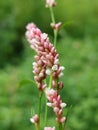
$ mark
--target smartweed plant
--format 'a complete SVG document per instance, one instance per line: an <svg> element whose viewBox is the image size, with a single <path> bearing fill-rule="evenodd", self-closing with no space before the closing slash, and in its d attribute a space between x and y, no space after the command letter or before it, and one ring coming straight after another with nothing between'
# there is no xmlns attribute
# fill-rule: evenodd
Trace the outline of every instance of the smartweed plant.
<svg viewBox="0 0 98 130"><path fill-rule="evenodd" d="M47 7L50 11L52 23L50 24L53 30L54 35L54 39L53 44L51 43L49 39L48 34L44 33L33 23L29 23L26 27L26 37L28 42L30 46L36 53L35 57L34 55L34 60L36 60L32 63L34 76L34 81L36 84L39 95L38 113L36 113L30 118L31 124L32 122L35 126L35 129L37 130L65 130L66 117L64 114L63 110L66 106L66 103L62 101L60 94L60 90L64 87L63 83L60 78L65 74L63 74L64 66L60 65L59 54L56 49L57 39L58 32L62 25L62 23L60 22L56 23L54 15L53 9L57 4L55 0L46 0L46 9ZM48 117L47 115L48 111L48 107L52 108L55 116L55 122L54 126L47 126ZM43 129L41 128L41 124L42 116L41 118L42 99L43 95L46 95L44 96L46 99L44 115L45 115L44 121L44 125ZM47 79L48 77L48 81Z"/></svg>

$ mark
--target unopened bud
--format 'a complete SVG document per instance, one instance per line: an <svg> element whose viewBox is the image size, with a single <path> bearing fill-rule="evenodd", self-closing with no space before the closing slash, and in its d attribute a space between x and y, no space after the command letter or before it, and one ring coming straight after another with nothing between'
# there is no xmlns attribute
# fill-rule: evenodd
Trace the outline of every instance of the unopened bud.
<svg viewBox="0 0 98 130"><path fill-rule="evenodd" d="M55 80L52 81L52 86L55 88L57 85Z"/></svg>
<svg viewBox="0 0 98 130"><path fill-rule="evenodd" d="M59 82L58 85L59 85L59 89L62 89L64 86L62 82Z"/></svg>
<svg viewBox="0 0 98 130"><path fill-rule="evenodd" d="M61 27L62 23L60 22L56 24L52 23L49 25L54 29L59 30Z"/></svg>
<svg viewBox="0 0 98 130"><path fill-rule="evenodd" d="M66 117L62 117L60 120L61 123L64 123L66 119Z"/></svg>
<svg viewBox="0 0 98 130"><path fill-rule="evenodd" d="M52 103L48 102L47 101L47 106L52 107Z"/></svg>
<svg viewBox="0 0 98 130"><path fill-rule="evenodd" d="M59 112L59 108L58 107L54 107L54 109L53 109L55 113L58 113Z"/></svg>
<svg viewBox="0 0 98 130"><path fill-rule="evenodd" d="M46 69L46 74L49 75L51 74L51 69L49 68Z"/></svg>
<svg viewBox="0 0 98 130"><path fill-rule="evenodd" d="M50 7L56 6L56 4L55 0L46 0L46 6L47 8Z"/></svg>
<svg viewBox="0 0 98 130"><path fill-rule="evenodd" d="M67 104L66 103L62 103L60 104L61 108L67 107L66 106Z"/></svg>
<svg viewBox="0 0 98 130"><path fill-rule="evenodd" d="M37 114L31 118L30 119L31 122L34 123L38 123L39 122L39 118Z"/></svg>
<svg viewBox="0 0 98 130"><path fill-rule="evenodd" d="M53 72L54 71L58 70L58 66L57 65L53 65L52 68Z"/></svg>

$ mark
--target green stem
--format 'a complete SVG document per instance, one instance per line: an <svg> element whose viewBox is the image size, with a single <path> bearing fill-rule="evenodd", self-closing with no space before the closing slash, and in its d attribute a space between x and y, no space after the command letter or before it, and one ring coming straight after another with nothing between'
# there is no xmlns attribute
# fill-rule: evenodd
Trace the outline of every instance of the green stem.
<svg viewBox="0 0 98 130"><path fill-rule="evenodd" d="M47 124L47 120L48 108L46 104L45 105L46 105L45 110L45 127ZM50 74L49 84L49 88L53 87L51 86L52 82L52 76ZM47 103L47 97L46 99L46 103Z"/></svg>
<svg viewBox="0 0 98 130"><path fill-rule="evenodd" d="M50 74L49 84L49 88L53 87L51 86L52 84L52 76Z"/></svg>
<svg viewBox="0 0 98 130"><path fill-rule="evenodd" d="M57 30L54 30L54 47L56 47L57 37Z"/></svg>
<svg viewBox="0 0 98 130"><path fill-rule="evenodd" d="M47 120L48 108L46 104L45 108L45 125L44 126L48 125L47 124ZM47 97L46 99L46 103L47 103Z"/></svg>
<svg viewBox="0 0 98 130"><path fill-rule="evenodd" d="M52 7L48 8L50 9L51 18L53 23L55 24L55 19L53 9Z"/></svg>
<svg viewBox="0 0 98 130"><path fill-rule="evenodd" d="M63 124L59 123L59 130L62 130L62 125Z"/></svg>
<svg viewBox="0 0 98 130"><path fill-rule="evenodd" d="M53 24L56 24L54 15L53 8L52 7L48 8L50 9L51 19ZM57 35L58 31L54 29L54 47L56 47L57 37Z"/></svg>
<svg viewBox="0 0 98 130"><path fill-rule="evenodd" d="M37 124L35 124L35 129L38 130L39 130L39 125Z"/></svg>
<svg viewBox="0 0 98 130"><path fill-rule="evenodd" d="M42 92L40 92L39 95L39 108L38 112L39 118L39 123L37 128L36 126L37 130L40 130L40 120L41 108L41 104L42 96Z"/></svg>

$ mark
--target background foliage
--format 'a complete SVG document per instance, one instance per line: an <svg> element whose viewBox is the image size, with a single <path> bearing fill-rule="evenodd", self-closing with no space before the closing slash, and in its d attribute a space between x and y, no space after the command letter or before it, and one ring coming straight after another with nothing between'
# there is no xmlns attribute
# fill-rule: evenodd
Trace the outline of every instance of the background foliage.
<svg viewBox="0 0 98 130"><path fill-rule="evenodd" d="M66 101L68 105L68 110L72 104L66 128L68 130L98 130L98 36L98 1L96 0L62 0L58 0L58 6L54 10L56 16L56 20L64 23L67 21L66 26L59 33L57 49L60 54L61 59L61 63L65 66L65 75L62 79L64 83L64 88L61 93L64 101ZM24 37L26 24L31 21L35 22L42 31L49 33L52 42L52 36L53 34L51 28L49 27L50 23L50 18L49 11L45 7L45 0L13 0L1 0L0 3L0 69L0 130L27 130L34 129L32 124L28 121L33 111L34 107L37 109L37 101L38 103L36 88L34 84L24 79L33 80L32 67L33 58L34 52L30 48ZM49 120L52 125L53 119L51 113ZM41 110L44 111L44 108ZM20 81L24 80L24 82Z"/></svg>

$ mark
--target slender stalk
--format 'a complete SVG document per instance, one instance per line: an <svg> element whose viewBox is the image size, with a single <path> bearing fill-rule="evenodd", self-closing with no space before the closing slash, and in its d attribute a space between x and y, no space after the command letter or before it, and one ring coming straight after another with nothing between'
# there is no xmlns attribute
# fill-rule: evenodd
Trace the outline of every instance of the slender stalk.
<svg viewBox="0 0 98 130"><path fill-rule="evenodd" d="M48 8L50 9L50 11L52 23L56 24L54 15L53 8L52 7ZM54 47L56 47L57 38L57 34L58 32L55 28L53 32L54 32Z"/></svg>
<svg viewBox="0 0 98 130"><path fill-rule="evenodd" d="M47 104L45 107L45 125L44 126L48 125L47 124L47 120L48 110ZM46 99L46 104L47 102L47 97Z"/></svg>
<svg viewBox="0 0 98 130"><path fill-rule="evenodd" d="M35 129L38 130L39 130L39 128L38 124L35 124Z"/></svg>
<svg viewBox="0 0 98 130"><path fill-rule="evenodd" d="M53 9L52 7L48 8L50 9L51 18L53 23L55 24L55 19Z"/></svg>
<svg viewBox="0 0 98 130"><path fill-rule="evenodd" d="M36 126L37 130L40 130L40 118L41 110L41 106L42 96L42 92L40 92L39 95L39 107L38 111L39 119L39 123L37 127Z"/></svg>
<svg viewBox="0 0 98 130"><path fill-rule="evenodd" d="M52 86L52 76L50 74L49 84L49 88L53 87Z"/></svg>
<svg viewBox="0 0 98 130"><path fill-rule="evenodd" d="M59 123L59 130L62 130L62 125L63 124Z"/></svg>
<svg viewBox="0 0 98 130"><path fill-rule="evenodd" d="M47 121L48 109L47 104L45 107L45 127L47 125ZM53 87L52 86L51 83L52 85L52 76L50 74L49 84L49 88ZM47 102L47 97L46 99L46 104Z"/></svg>
<svg viewBox="0 0 98 130"><path fill-rule="evenodd" d="M47 117L48 109L46 104L47 102L47 98L44 99L46 99L45 102L45 113L44 122L44 126L48 125L47 124ZM46 79L45 80L45 84L47 84Z"/></svg>
<svg viewBox="0 0 98 130"><path fill-rule="evenodd" d="M56 47L57 37L57 32L59 31L55 30L54 31L54 47Z"/></svg>

